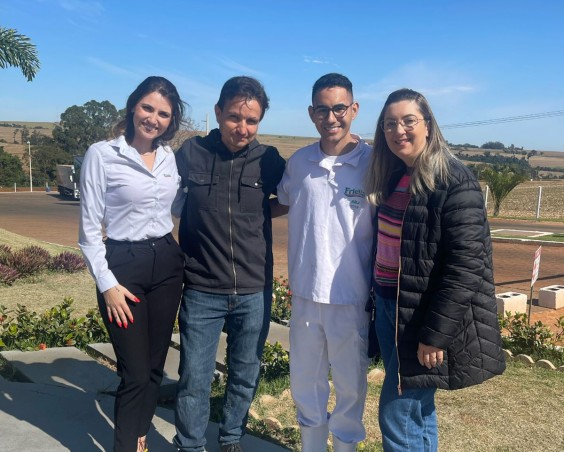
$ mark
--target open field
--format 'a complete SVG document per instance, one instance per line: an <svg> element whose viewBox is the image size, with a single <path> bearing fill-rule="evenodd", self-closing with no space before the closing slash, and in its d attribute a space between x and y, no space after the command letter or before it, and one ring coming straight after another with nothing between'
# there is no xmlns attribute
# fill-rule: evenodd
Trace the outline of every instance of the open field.
<svg viewBox="0 0 564 452"><path fill-rule="evenodd" d="M540 218L546 220L564 220L564 180L552 180L550 181L528 181L520 184L511 191L501 205L499 216L509 218L536 219L539 191L539 186L542 186ZM487 204L489 216L493 215L493 201L490 193Z"/></svg>
<svg viewBox="0 0 564 452"><path fill-rule="evenodd" d="M258 135L258 139L261 143L273 146L277 148L282 156L287 159L298 149L318 141L318 138L312 137L297 137L274 135Z"/></svg>
<svg viewBox="0 0 564 452"><path fill-rule="evenodd" d="M564 152L559 151L538 151L537 155L530 157L529 162L532 167L559 167L564 168ZM463 149L452 149L455 154L460 151L462 154L466 154L470 156L481 155L483 154L485 150L480 148L465 148ZM508 153L501 150L488 150L491 155L499 155L507 157L511 157L511 154ZM516 159L520 159L524 155L515 154ZM542 156L538 154L542 152Z"/></svg>
<svg viewBox="0 0 564 452"><path fill-rule="evenodd" d="M22 127L8 127L0 125L0 146L7 152L14 155L20 156L28 152L28 147L26 143L21 144L21 136L19 132ZM54 123L44 122L33 122L11 121L4 121L0 120L0 124L9 123L27 127L31 133L35 130L40 133L50 136L55 125ZM17 143L14 143L14 136L16 139ZM17 131L16 137L13 135Z"/></svg>

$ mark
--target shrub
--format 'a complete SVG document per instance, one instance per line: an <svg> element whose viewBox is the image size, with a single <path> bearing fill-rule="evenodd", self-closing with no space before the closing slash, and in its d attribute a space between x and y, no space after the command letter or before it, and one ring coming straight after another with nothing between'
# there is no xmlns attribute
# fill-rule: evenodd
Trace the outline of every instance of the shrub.
<svg viewBox="0 0 564 452"><path fill-rule="evenodd" d="M8 349L27 350L37 350L43 344L48 347L75 346L83 350L89 342L108 342L109 338L101 317L98 311L92 310L84 317L72 317L72 298L68 297L61 304L50 309L41 315L28 310L25 306L19 305L14 314L3 306L0 306L0 346Z"/></svg>
<svg viewBox="0 0 564 452"><path fill-rule="evenodd" d="M49 263L49 269L57 271L61 271L65 272L74 273L85 269L86 265L84 259L79 255L75 253L68 251L64 251L51 259Z"/></svg>
<svg viewBox="0 0 564 452"><path fill-rule="evenodd" d="M292 294L289 288L287 279L280 277L279 278L275 277L273 281L273 296L271 317L273 321L280 323L285 320L289 320L291 313L291 298Z"/></svg>
<svg viewBox="0 0 564 452"><path fill-rule="evenodd" d="M12 250L10 249L12 248L7 245L0 245L0 264L7 265L5 266L10 266L11 259L12 255Z"/></svg>
<svg viewBox="0 0 564 452"><path fill-rule="evenodd" d="M271 380L289 375L289 353L285 351L281 344L277 342L273 345L267 342L265 345L261 362L261 376L267 380Z"/></svg>
<svg viewBox="0 0 564 452"><path fill-rule="evenodd" d="M508 349L514 354L527 354L536 360L543 359L551 360L554 365L564 365L564 350L555 346L564 336L564 316L559 318L556 324L558 330L555 334L545 325L542 322L538 321L531 325L528 322L528 316L524 313L515 313L517 314L499 319L500 328L508 332L509 336L503 336L504 348Z"/></svg>
<svg viewBox="0 0 564 452"><path fill-rule="evenodd" d="M38 246L32 245L13 252L12 251L9 266L18 271L22 277L34 275L47 268L51 258L50 252Z"/></svg>
<svg viewBox="0 0 564 452"><path fill-rule="evenodd" d="M12 269L12 268L0 263L0 284L7 285L11 285L14 281L20 277L20 275L16 270Z"/></svg>

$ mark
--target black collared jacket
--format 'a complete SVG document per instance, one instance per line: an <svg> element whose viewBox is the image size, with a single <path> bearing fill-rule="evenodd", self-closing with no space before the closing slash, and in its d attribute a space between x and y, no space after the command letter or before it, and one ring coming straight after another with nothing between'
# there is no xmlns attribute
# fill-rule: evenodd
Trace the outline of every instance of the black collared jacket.
<svg viewBox="0 0 564 452"><path fill-rule="evenodd" d="M186 141L176 153L177 167L187 194L180 221L179 242L186 255L185 274L185 286L198 291L222 294L248 294L262 291L272 283L273 260L272 251L272 228L269 198L275 192L285 167L285 161L274 147L259 144L256 140L237 153L230 152L222 142L219 130L214 128L206 137L194 137Z"/></svg>
<svg viewBox="0 0 564 452"><path fill-rule="evenodd" d="M397 335L396 340L400 366L399 371L402 388L435 387L445 389L457 389L480 383L504 371L505 363L497 315L492 258L492 244L481 188L471 171L454 158L451 164L451 177L448 183L439 185L433 192L412 196L404 216L401 237L399 286L397 301ZM419 364L417 357L418 342L437 347L446 352L442 366L430 369ZM392 176L391 185L392 191L402 174Z"/></svg>

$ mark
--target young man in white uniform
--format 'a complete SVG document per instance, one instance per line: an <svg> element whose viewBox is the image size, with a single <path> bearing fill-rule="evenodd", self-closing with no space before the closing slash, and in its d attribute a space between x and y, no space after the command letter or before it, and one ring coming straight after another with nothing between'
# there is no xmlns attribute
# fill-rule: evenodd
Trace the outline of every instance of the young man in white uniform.
<svg viewBox="0 0 564 452"><path fill-rule="evenodd" d="M320 141L298 150L289 160L283 177L278 187L278 201L289 206L288 260L290 285L293 295L290 328L290 373L292 394L296 404L303 452L326 452L329 431L333 434L333 447L336 452L355 451L357 443L366 437L362 419L367 387L366 374L369 361L367 357L369 318L365 305L369 292L373 212L365 197L363 185L372 150L361 138L350 133L350 127L358 112L359 106L354 100L351 81L341 74L327 74L314 83L309 114L321 137ZM332 413L327 413L330 370L338 402Z"/></svg>

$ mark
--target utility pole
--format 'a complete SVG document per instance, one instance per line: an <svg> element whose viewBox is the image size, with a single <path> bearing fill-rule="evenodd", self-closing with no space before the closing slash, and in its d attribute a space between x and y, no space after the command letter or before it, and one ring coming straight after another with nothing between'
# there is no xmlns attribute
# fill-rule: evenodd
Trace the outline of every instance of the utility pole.
<svg viewBox="0 0 564 452"><path fill-rule="evenodd" d="M204 121L203 119L202 122L205 122L205 127L206 137L209 133L209 115L210 114L206 113L206 117Z"/></svg>
<svg viewBox="0 0 564 452"><path fill-rule="evenodd" d="M30 188L30 192L33 192L32 173L31 153L30 146L30 141L27 141L28 146L29 162L29 170Z"/></svg>

